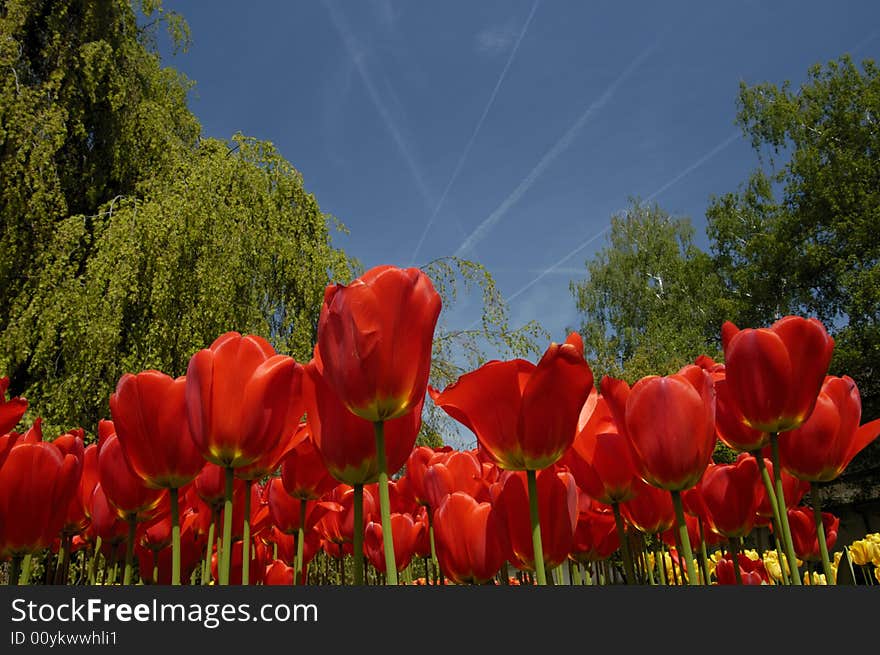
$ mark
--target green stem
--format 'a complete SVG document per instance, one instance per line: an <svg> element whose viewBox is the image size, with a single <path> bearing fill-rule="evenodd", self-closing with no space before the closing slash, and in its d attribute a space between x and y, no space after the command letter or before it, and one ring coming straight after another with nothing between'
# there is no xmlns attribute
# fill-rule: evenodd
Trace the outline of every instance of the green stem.
<svg viewBox="0 0 880 655"><path fill-rule="evenodd" d="M786 555L788 559L792 583L797 587L802 584L790 530L782 480L779 454L778 433L770 433L771 450L776 496L780 518L780 523Z"/></svg>
<svg viewBox="0 0 880 655"><path fill-rule="evenodd" d="M374 425L379 474L378 485L379 489L381 522L386 571L387 584L395 587L398 583L398 579L393 542L393 535L390 516L390 499L388 485L388 475L385 451L384 422L378 421Z"/></svg>
<svg viewBox="0 0 880 655"><path fill-rule="evenodd" d="M532 470L526 470L527 477L533 549L534 553L534 562L537 581L537 585L546 585L547 581L545 572L542 542L540 528L538 495L537 490L536 475L536 471Z"/></svg>
<svg viewBox="0 0 880 655"><path fill-rule="evenodd" d="M632 557L623 520L618 503L614 502L612 504L619 541L620 541L626 579L628 585L635 585L635 576Z"/></svg>
<svg viewBox="0 0 880 655"><path fill-rule="evenodd" d="M785 585L791 584L783 557L783 551L779 546L780 541L775 535L782 535L781 521L780 516L779 505L777 501L773 483L767 470L765 465L764 458L760 451L753 451L761 475L765 490L766 495L771 505L774 535L774 539L776 546L777 558L780 564L780 569Z"/></svg>
<svg viewBox="0 0 880 655"><path fill-rule="evenodd" d="M571 575L573 582L574 586L583 586L583 577L581 571L580 564L578 563L571 562Z"/></svg>
<svg viewBox="0 0 880 655"><path fill-rule="evenodd" d="M130 585L133 571L133 562L134 544L136 536L137 518L137 514L131 514L128 518L128 532L123 580L123 585Z"/></svg>
<svg viewBox="0 0 880 655"><path fill-rule="evenodd" d="M694 564L694 560L685 520L681 496L679 491L672 491L671 493L674 506L683 553L679 553L685 558L688 580L689 585L699 585Z"/></svg>
<svg viewBox="0 0 880 655"><path fill-rule="evenodd" d="M814 519L816 527L818 541L822 563L827 585L835 584L834 574L831 568L824 527L821 510L821 503L819 491L817 483L813 483L811 487L811 494L813 506Z"/></svg>
<svg viewBox="0 0 880 655"><path fill-rule="evenodd" d="M159 554L158 550L153 550L153 557L152 580L152 584L158 584L158 574Z"/></svg>
<svg viewBox="0 0 880 655"><path fill-rule="evenodd" d="M65 564L68 554L67 543L67 539L66 535L62 535L60 542L59 552L53 578L53 584L57 585L65 582L63 579L63 573L65 568Z"/></svg>
<svg viewBox="0 0 880 655"><path fill-rule="evenodd" d="M211 559L213 551L215 532L215 525L220 511L212 508L212 519L209 526L206 544L206 550L205 557L202 568L201 585L208 585L211 573Z"/></svg>
<svg viewBox="0 0 880 655"><path fill-rule="evenodd" d="M102 539L99 535L95 541L95 543L92 557L89 564L88 576L89 584L91 585L95 585L97 580L96 578L97 574L96 567L101 555L100 551L102 546Z"/></svg>
<svg viewBox="0 0 880 655"><path fill-rule="evenodd" d="M700 539L700 560L703 576L703 584L707 586L710 582L710 575L708 563L708 557L702 519L699 519Z"/></svg>
<svg viewBox="0 0 880 655"><path fill-rule="evenodd" d="M295 562L295 566L294 585L298 584L300 579L303 567L305 528L305 524L307 499L300 499L300 524L298 528L296 557Z"/></svg>
<svg viewBox="0 0 880 655"><path fill-rule="evenodd" d="M225 496L222 537L222 549L220 556L218 571L219 585L226 587L229 583L230 568L231 564L233 498L234 480L234 469L228 466L225 470Z"/></svg>
<svg viewBox="0 0 880 655"><path fill-rule="evenodd" d="M244 518L243 527L242 560L242 585L249 585L250 556L250 527L251 499L251 491L254 480L247 480L245 484Z"/></svg>
<svg viewBox="0 0 880 655"><path fill-rule="evenodd" d="M663 555L662 545L662 541L659 534L655 534L654 555L655 564L658 568L658 575L661 586L667 586L665 566L665 555Z"/></svg>
<svg viewBox="0 0 880 655"><path fill-rule="evenodd" d="M22 567L22 571L19 578L18 584L26 586L30 584L30 576L32 564L32 555L33 554L29 553L24 556Z"/></svg>
<svg viewBox="0 0 880 655"><path fill-rule="evenodd" d="M179 490L172 487L169 491L171 506L172 536L172 577L171 584L178 587L181 583L181 562L180 558L181 554L180 531L179 508Z"/></svg>
<svg viewBox="0 0 880 655"><path fill-rule="evenodd" d="M19 583L20 574L21 574L22 555L16 555L12 557L11 568L8 576L7 585L10 586L17 586Z"/></svg>
<svg viewBox="0 0 880 655"><path fill-rule="evenodd" d="M363 484L354 484L353 508L354 512L353 529L353 545L354 567L353 573L354 579L354 585L360 586L364 584L364 564L363 541L364 532L363 517Z"/></svg>

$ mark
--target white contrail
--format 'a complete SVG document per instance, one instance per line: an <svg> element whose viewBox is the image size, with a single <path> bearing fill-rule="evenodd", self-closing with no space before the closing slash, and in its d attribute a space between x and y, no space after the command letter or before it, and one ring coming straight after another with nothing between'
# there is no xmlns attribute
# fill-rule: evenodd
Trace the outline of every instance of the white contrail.
<svg viewBox="0 0 880 655"><path fill-rule="evenodd" d="M382 119L411 174L426 206L431 206L432 201L430 192L419 167L404 137L398 128L376 87L364 61L364 57L357 46L357 42L352 31L347 24L342 14L338 12L329 0L321 0L327 10L333 23L367 90L371 100Z"/></svg>
<svg viewBox="0 0 880 655"><path fill-rule="evenodd" d="M464 149L445 188L421 235L411 258L411 265L413 265L428 234L444 202L446 197L462 168L490 110L521 43L528 30L533 17L541 0L535 1L492 92L471 136Z"/></svg>
<svg viewBox="0 0 880 655"><path fill-rule="evenodd" d="M584 241L552 265L545 269L529 282L505 299L505 303L510 303L530 289L548 275L552 273L564 264L579 252L600 238L612 228L610 224ZM731 144L741 133L737 131L727 137L713 148L645 198L645 202L652 200L711 159ZM476 321L468 329L473 329L480 321Z"/></svg>
<svg viewBox="0 0 880 655"><path fill-rule="evenodd" d="M520 199L553 161L572 144L580 131L593 115L607 104L620 85L649 55L657 46L657 40L631 62L626 68L597 99L589 105L586 109L552 147L548 150L531 171L514 190L461 244L455 254L460 256L479 242L504 216Z"/></svg>

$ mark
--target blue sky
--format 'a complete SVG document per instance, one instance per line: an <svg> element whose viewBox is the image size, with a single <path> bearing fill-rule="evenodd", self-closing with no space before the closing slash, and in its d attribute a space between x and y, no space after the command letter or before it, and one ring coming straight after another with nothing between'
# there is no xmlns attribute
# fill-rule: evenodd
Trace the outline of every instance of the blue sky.
<svg viewBox="0 0 880 655"><path fill-rule="evenodd" d="M875 1L601 2L538 0L416 2L403 0L223 1L165 0L166 9L179 11L191 24L191 50L172 57L163 43L164 60L197 82L190 103L209 137L228 138L237 131L271 141L300 171L322 210L339 218L352 231L333 240L368 267L379 264L412 265L455 254L479 261L494 275L509 304L513 326L537 318L557 341L579 322L568 282L583 278L584 261L603 245L611 214L625 207L630 195L657 201L667 212L690 217L704 246L705 211L710 195L734 191L757 162L734 122L738 82L802 82L809 66L849 53L857 60L880 55L880 3ZM477 295L444 310L442 319L450 330L469 327L480 315Z"/></svg>

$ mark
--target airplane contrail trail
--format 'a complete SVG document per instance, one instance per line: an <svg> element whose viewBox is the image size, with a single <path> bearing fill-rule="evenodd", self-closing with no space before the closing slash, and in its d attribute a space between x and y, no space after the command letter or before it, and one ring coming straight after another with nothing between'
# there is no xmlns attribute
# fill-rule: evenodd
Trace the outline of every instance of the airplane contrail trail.
<svg viewBox="0 0 880 655"><path fill-rule="evenodd" d="M529 14L504 66L487 103L459 159L447 184L421 235L411 258L411 266L415 262L428 233L441 209L446 197L462 169L472 147L492 106L521 43L528 30L533 17L541 0L535 0Z"/></svg>
<svg viewBox="0 0 880 655"><path fill-rule="evenodd" d="M741 133L737 131L727 137L702 156L645 198L646 203L652 200L678 182L687 175L703 165L731 144ZM511 302L533 287L537 283L560 267L575 255L604 235L612 228L610 224L584 241L552 265L545 269L529 282L505 299L506 304ZM480 322L476 320L469 329L474 327Z"/></svg>
<svg viewBox="0 0 880 655"><path fill-rule="evenodd" d="M330 16L331 21L336 29L366 88L372 102L389 131L396 146L404 160L412 176L425 205L430 207L432 203L431 194L407 142L395 123L393 118L376 87L365 63L363 54L358 49L356 40L352 31L345 21L344 17L332 4L329 0L321 0Z"/></svg>
<svg viewBox="0 0 880 655"><path fill-rule="evenodd" d="M607 104L620 85L651 53L657 46L659 41L655 41L632 61L601 95L597 100L593 101L561 137L542 157L530 172L504 201L464 240L454 254L459 257L483 238L523 196L550 164L572 144L580 131L593 115Z"/></svg>

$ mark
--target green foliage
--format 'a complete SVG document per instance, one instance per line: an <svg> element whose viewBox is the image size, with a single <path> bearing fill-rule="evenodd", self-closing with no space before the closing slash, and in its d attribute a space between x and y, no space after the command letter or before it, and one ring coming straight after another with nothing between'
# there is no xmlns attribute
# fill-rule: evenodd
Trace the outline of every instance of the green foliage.
<svg viewBox="0 0 880 655"><path fill-rule="evenodd" d="M569 285L583 318L581 329L587 358L598 381L604 374L623 378L632 383L643 375L672 373L701 354L718 355L717 280L711 273L712 265L709 257L693 244L693 228L688 218L673 218L656 205L649 206L633 199L626 211L613 217L607 245L586 263L587 278Z"/></svg>
<svg viewBox="0 0 880 655"><path fill-rule="evenodd" d="M738 100L738 121L763 163L740 192L713 198L707 213L712 252L726 291L726 315L743 327L759 327L786 313L813 314L829 326L837 341L831 373L852 375L862 392L865 420L880 415L880 244L877 234L880 212L880 75L872 60L863 61L861 71L847 56L809 70L808 80L795 91L790 83L741 85Z"/></svg>
<svg viewBox="0 0 880 655"><path fill-rule="evenodd" d="M177 376L184 373L190 355L229 329L267 336L279 350L305 360L310 357L324 288L331 281L349 281L356 263L330 245L334 221L321 212L314 197L304 189L301 175L269 144L236 134L232 144L200 137L200 125L185 105L190 84L174 69L162 67L155 49L155 28L164 23L179 46L185 47L190 33L182 19L155 0L145 0L139 7L148 24L138 26L134 9L124 0L97 0L81 3L46 0L42 2L7 2L0 16L0 100L0 369L11 376L11 392L29 398L29 419L43 415L48 435L77 424L92 432L98 419L108 415L108 399L121 373L156 368Z"/></svg>

